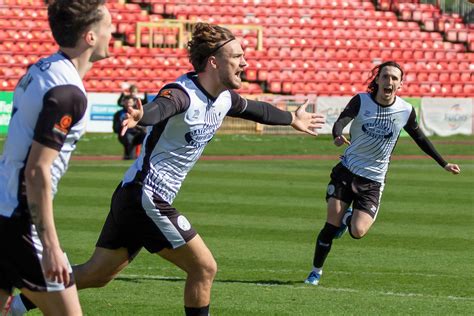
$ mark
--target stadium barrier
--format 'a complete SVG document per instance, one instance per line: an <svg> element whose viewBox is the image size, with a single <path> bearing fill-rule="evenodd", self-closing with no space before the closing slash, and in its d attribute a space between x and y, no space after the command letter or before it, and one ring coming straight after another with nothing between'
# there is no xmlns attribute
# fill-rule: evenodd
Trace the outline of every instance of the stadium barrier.
<svg viewBox="0 0 474 316"><path fill-rule="evenodd" d="M147 35L148 48L157 47L185 48L193 30L194 26L198 21L186 20L181 20L166 19L156 22L136 22L135 47L140 48L142 44L142 40L145 35ZM223 24L221 25L231 30L241 41L247 48L251 47L256 50L263 50L263 26L259 25L245 24Z"/></svg>
<svg viewBox="0 0 474 316"><path fill-rule="evenodd" d="M474 100L470 98L425 98L405 98L416 108L421 127L427 135L433 135L448 136L458 134L473 135L474 113ZM271 103L283 110L293 111L307 100L310 101L306 111L322 113L326 116L326 124L318 133L323 134L330 134L334 123L351 97L331 97L271 95L261 95L253 98ZM112 122L114 113L121 108L117 106L118 93L88 93L89 105L87 114L88 121L87 132L112 132ZM230 117L226 117L218 133L237 134L299 134L289 126L272 126L259 124L254 122ZM12 110L12 102L13 92L0 92L0 135L7 133ZM343 132L348 133L349 127L348 125ZM148 95L151 100L155 95ZM407 135L403 132L402 137Z"/></svg>

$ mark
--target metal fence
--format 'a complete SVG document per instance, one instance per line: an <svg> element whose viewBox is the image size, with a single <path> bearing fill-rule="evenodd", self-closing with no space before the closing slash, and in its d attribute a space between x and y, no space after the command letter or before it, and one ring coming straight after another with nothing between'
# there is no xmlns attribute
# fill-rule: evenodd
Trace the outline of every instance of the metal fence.
<svg viewBox="0 0 474 316"><path fill-rule="evenodd" d="M453 13L458 14L464 19L465 23L474 23L474 4L469 2L468 0L422 0L421 3L425 3L432 4L439 6L443 12L449 13Z"/></svg>

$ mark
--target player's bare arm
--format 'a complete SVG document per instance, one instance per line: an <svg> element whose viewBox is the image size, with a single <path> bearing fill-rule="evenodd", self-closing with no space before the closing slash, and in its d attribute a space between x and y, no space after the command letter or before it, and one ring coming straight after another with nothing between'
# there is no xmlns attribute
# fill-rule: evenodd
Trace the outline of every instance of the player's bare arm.
<svg viewBox="0 0 474 316"><path fill-rule="evenodd" d="M52 164L59 152L34 141L31 148L25 171L25 178L28 204L32 220L36 228L38 235L42 242L43 246L43 267L47 277L51 280L66 284L69 284L69 278L68 265L60 246L54 222L53 213L51 174L50 172Z"/></svg>

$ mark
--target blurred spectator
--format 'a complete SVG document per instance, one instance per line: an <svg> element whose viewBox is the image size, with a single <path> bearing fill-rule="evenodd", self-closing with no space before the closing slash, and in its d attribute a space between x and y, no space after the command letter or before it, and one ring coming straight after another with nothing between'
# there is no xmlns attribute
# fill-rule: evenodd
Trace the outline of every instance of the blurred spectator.
<svg viewBox="0 0 474 316"><path fill-rule="evenodd" d="M118 99L117 104L120 106L124 106L123 101L124 103L124 97L126 96L130 96L136 99L140 97L138 95L139 93L138 88L136 85L132 84L133 85L128 85L127 83L123 83L122 88L123 86L123 90ZM141 100L143 105L147 103L148 103L148 95L145 91L144 96Z"/></svg>
<svg viewBox="0 0 474 316"><path fill-rule="evenodd" d="M124 150L123 159L125 160L136 159L137 148L143 141L146 134L146 128L139 126L137 126L126 131L125 135L121 136L120 133L122 126L122 122L125 118L125 114L126 114L129 107L134 107L135 105L136 99L129 95L127 95L122 98L123 99L122 104L123 109L119 110L114 114L113 123L113 129L114 133L118 134L118 139L120 143L124 146Z"/></svg>

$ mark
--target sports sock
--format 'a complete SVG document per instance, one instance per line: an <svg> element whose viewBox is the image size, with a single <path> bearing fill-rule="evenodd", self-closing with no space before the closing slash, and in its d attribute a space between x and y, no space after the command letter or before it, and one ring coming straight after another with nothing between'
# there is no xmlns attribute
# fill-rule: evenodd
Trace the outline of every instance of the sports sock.
<svg viewBox="0 0 474 316"><path fill-rule="evenodd" d="M186 316L209 316L209 305L208 305L204 307L197 307L199 308L191 307L184 307Z"/></svg>
<svg viewBox="0 0 474 316"><path fill-rule="evenodd" d="M322 267L331 248L332 242L339 228L331 224L326 222L324 227L320 232L316 241L315 252L313 263L314 268L322 268Z"/></svg>

